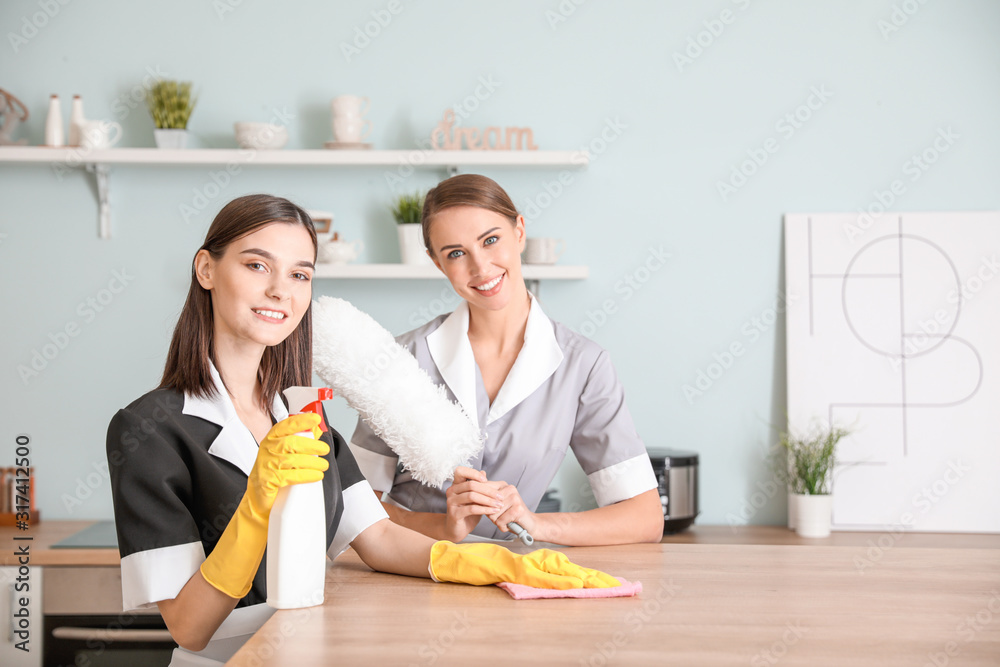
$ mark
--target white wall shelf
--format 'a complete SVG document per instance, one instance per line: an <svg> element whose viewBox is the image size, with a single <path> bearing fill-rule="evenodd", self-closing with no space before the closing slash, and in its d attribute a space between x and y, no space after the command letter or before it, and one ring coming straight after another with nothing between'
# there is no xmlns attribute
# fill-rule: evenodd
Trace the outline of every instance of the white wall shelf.
<svg viewBox="0 0 1000 667"><path fill-rule="evenodd" d="M590 161L587 151L454 151L413 149L409 150L325 150L182 149L178 150L150 148L115 148L102 150L64 147L24 146L0 146L0 163L49 164L54 169L85 168L96 176L99 211L99 233L101 238L111 238L110 171L112 165L234 166L329 167L407 167L417 169L445 169L452 176L461 167L492 167L585 168Z"/></svg>
<svg viewBox="0 0 1000 667"><path fill-rule="evenodd" d="M585 151L497 151L447 150L324 150L179 149L133 148L92 149L33 146L1 146L0 151L0 162L45 163L79 166L86 164L179 165L226 165L231 163L266 166L284 165L305 166L392 166L409 165L416 168L427 167L498 166L527 167L559 167L582 168L589 164L589 154Z"/></svg>
<svg viewBox="0 0 1000 667"><path fill-rule="evenodd" d="M443 274L434 266L418 265L398 263L378 264L337 264L317 263L313 279L393 279L400 280L423 279L444 279ZM589 277L589 268L584 265L544 265L522 264L522 273L527 289L539 297L541 280L583 280Z"/></svg>
<svg viewBox="0 0 1000 667"><path fill-rule="evenodd" d="M444 279L443 274L434 266L417 265L397 263L381 264L334 264L318 263L313 277L320 279ZM522 264L523 277L527 281L558 279L573 280L586 279L589 274L588 266L550 265L542 265Z"/></svg>

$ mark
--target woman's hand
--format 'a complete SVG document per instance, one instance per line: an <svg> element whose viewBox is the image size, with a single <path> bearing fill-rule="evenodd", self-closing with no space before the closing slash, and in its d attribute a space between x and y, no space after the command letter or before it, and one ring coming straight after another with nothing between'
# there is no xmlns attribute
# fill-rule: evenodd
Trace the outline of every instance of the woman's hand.
<svg viewBox="0 0 1000 667"><path fill-rule="evenodd" d="M233 598L240 599L248 593L263 556L267 540L269 516L279 489L285 486L322 480L329 463L322 457L330 451L327 443L318 439L320 416L308 413L288 417L272 427L268 434L260 443L255 463L248 477L247 490L219 540L200 567L203 578L215 588ZM316 439L295 435L295 433L312 431Z"/></svg>
<svg viewBox="0 0 1000 667"><path fill-rule="evenodd" d="M445 521L446 539L455 542L459 542L469 535L478 523L481 516L503 511L503 501L499 490L507 485L505 482L488 482L485 472L460 465L455 471L453 482L446 492L447 506Z"/></svg>
<svg viewBox="0 0 1000 667"><path fill-rule="evenodd" d="M520 495L516 486L507 484L499 481L503 485L499 490L502 499L502 508L487 516L502 532L512 532L506 527L509 523L516 522L530 534L534 536L537 528L537 515L527 507Z"/></svg>
<svg viewBox="0 0 1000 667"><path fill-rule="evenodd" d="M433 580L480 585L508 582L549 589L609 588L619 586L618 579L598 570L583 567L571 561L562 552L545 549L540 549L524 555L513 553L500 545L484 543L471 543L456 545L445 540L434 543L430 551L430 568Z"/></svg>
<svg viewBox="0 0 1000 667"><path fill-rule="evenodd" d="M322 432L318 426L321 420L319 414L303 413L290 416L274 425L260 444L255 462L248 479L246 498L255 514L268 518L278 492L283 486L321 481L330 464L322 457L329 453L329 445L320 439ZM313 438L298 436L299 432L312 432Z"/></svg>

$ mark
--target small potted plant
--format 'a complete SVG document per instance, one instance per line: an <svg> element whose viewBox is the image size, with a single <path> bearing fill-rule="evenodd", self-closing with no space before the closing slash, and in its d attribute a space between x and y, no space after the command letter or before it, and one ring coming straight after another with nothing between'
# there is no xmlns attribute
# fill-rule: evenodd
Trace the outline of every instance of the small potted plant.
<svg viewBox="0 0 1000 667"><path fill-rule="evenodd" d="M421 223L422 210L425 194L418 192L413 194L403 194L398 196L392 207L392 214L397 224L402 263L406 264L421 264L425 265L433 263L427 254L423 239Z"/></svg>
<svg viewBox="0 0 1000 667"><path fill-rule="evenodd" d="M815 426L806 436L785 432L780 435L779 446L784 455L775 458L774 463L776 474L787 483L789 491L789 523L801 537L816 538L829 536L832 517L832 477L836 459L837 443L850 433L848 429L832 425Z"/></svg>
<svg viewBox="0 0 1000 667"><path fill-rule="evenodd" d="M197 100L192 94L192 82L182 82L171 80L157 80L146 92L146 102L155 124L154 132L156 143L159 148L184 148L187 136L187 124Z"/></svg>

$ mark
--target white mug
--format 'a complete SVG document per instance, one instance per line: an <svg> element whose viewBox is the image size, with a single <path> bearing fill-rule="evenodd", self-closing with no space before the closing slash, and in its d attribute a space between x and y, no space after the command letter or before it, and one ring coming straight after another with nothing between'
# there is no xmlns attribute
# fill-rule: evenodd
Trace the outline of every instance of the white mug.
<svg viewBox="0 0 1000 667"><path fill-rule="evenodd" d="M333 133L336 141L346 143L357 143L362 141L369 136L372 128L372 121L368 120L363 120L359 117L333 117Z"/></svg>
<svg viewBox="0 0 1000 667"><path fill-rule="evenodd" d="M88 149L104 149L109 148L118 142L122 136L122 128L120 124L112 121L94 120L87 120L77 124L80 132L80 147ZM110 135L114 128L114 138Z"/></svg>
<svg viewBox="0 0 1000 667"><path fill-rule="evenodd" d="M564 252L565 244L562 239L548 238L527 238L525 248L523 252L523 259L526 264L554 264Z"/></svg>
<svg viewBox="0 0 1000 667"><path fill-rule="evenodd" d="M353 117L358 118L366 114L369 110L371 105L369 97L352 95L342 95L333 99L331 103L331 112L334 117Z"/></svg>

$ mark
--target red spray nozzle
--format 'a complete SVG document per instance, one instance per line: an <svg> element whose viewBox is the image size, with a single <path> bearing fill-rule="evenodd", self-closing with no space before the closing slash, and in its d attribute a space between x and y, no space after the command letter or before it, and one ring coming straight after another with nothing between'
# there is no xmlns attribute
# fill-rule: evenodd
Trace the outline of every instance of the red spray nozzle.
<svg viewBox="0 0 1000 667"><path fill-rule="evenodd" d="M299 413L310 412L321 416L320 428L324 433L329 430L323 417L322 401L333 399L333 390L326 387L290 387L283 392L287 400L290 413Z"/></svg>

